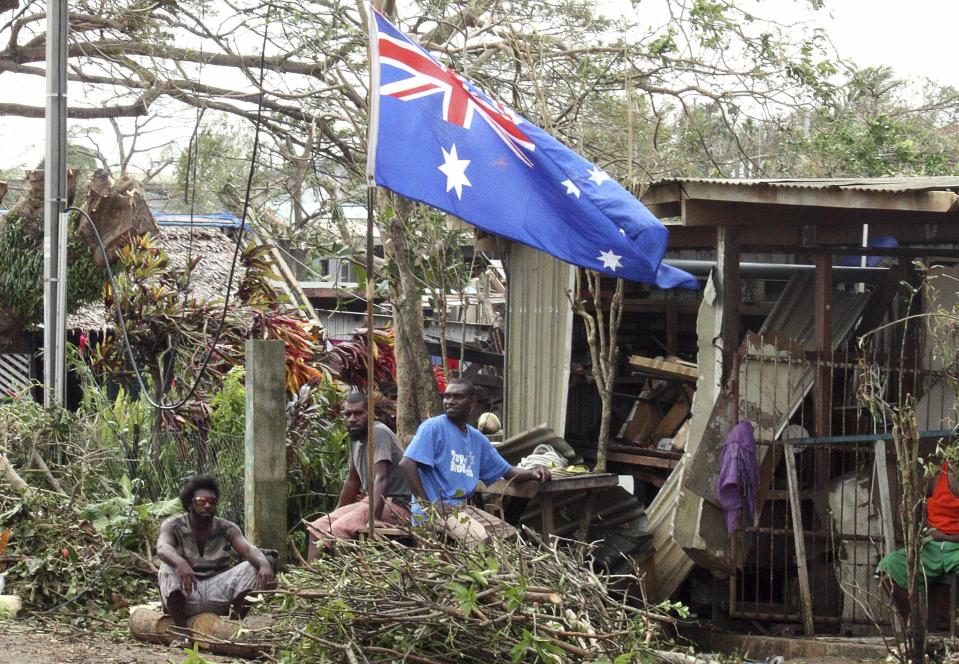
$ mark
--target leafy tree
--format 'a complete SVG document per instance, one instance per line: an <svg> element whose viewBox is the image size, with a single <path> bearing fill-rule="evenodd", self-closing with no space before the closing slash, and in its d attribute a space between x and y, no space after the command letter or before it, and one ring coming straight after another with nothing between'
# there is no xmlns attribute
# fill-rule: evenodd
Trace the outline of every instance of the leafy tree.
<svg viewBox="0 0 959 664"><path fill-rule="evenodd" d="M629 19L604 19L593 0L560 0L540 3L523 0L476 0L466 4L437 0L418 0L399 9L393 0L386 0L381 8L403 28L457 71L619 176L635 174L638 179L673 171L674 156L688 157L694 145L716 174L728 174L727 163L753 163L753 153L737 139L746 116L766 117L772 109L808 107L827 93L832 64L821 52L822 36L760 19L731 0L659 0L670 20L661 27L647 28ZM84 105L73 110L76 119L141 117L175 108L233 115L262 128L262 152L272 170L271 185L281 183L293 201L297 242L309 237L308 223L331 218L333 211L347 203L364 204L367 112L367 17L364 5L340 0L260 3L246 0L221 6L201 2L155 3L142 0L79 0L72 9L70 82L85 87ZM438 405L427 353L422 344L421 280L408 232L429 215L392 196L382 196L379 217L389 265L385 272L396 320L398 355L401 394L419 395L398 405L402 430ZM26 11L1 28L0 72L42 76L44 11ZM0 113L40 117L44 109L0 103ZM725 135L724 154L717 155L713 135ZM664 137L678 146L659 155Z"/></svg>

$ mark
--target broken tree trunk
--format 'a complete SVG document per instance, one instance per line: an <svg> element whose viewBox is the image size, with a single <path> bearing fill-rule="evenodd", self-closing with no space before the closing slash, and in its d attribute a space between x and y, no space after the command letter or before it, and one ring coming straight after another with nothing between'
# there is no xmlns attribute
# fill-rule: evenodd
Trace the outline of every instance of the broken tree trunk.
<svg viewBox="0 0 959 664"><path fill-rule="evenodd" d="M115 181L105 169L97 169L91 178L87 202L85 208L100 235L108 260L113 261L118 249L125 244L132 236L146 234L156 234L158 230L145 200L142 185L136 180L128 176L122 176ZM102 267L104 263L104 256L94 232L85 218L79 226L80 233L93 253L95 262Z"/></svg>
<svg viewBox="0 0 959 664"><path fill-rule="evenodd" d="M4 454L0 453L0 472L11 485L18 493L25 493L29 488L29 486L16 471L12 466L7 458Z"/></svg>
<svg viewBox="0 0 959 664"><path fill-rule="evenodd" d="M397 268L398 278L391 285L391 295L394 311L395 345L397 385L397 436L405 443L411 438L420 422L441 411L441 402L432 371L432 363L424 342L424 327L421 296L421 289L418 284L409 261L405 225L412 212L412 203L400 197L390 197L397 213L388 221L387 234L390 241L388 248Z"/></svg>
<svg viewBox="0 0 959 664"><path fill-rule="evenodd" d="M7 214L8 220L25 219L30 226L26 229L39 237L43 234L44 173L42 169L25 172L25 187L22 191L17 201L10 209ZM77 169L70 169L67 174L68 202L72 202L75 196L79 172Z"/></svg>

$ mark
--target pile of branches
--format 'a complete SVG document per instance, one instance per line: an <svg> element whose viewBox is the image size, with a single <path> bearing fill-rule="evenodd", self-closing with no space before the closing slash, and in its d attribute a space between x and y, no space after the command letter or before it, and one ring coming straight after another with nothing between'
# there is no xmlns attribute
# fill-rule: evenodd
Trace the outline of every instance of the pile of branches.
<svg viewBox="0 0 959 664"><path fill-rule="evenodd" d="M155 595L156 569L151 560L150 544L162 515L156 509L160 504L134 505L131 497L122 497L81 507L60 493L32 488L18 491L0 482L0 573L5 579L6 592L19 595L28 610L61 610L71 614L95 615L99 620L106 617L123 618L126 607ZM169 512L171 505L162 505L162 512Z"/></svg>
<svg viewBox="0 0 959 664"><path fill-rule="evenodd" d="M499 542L488 548L469 550L429 532L416 532L416 545L410 549L393 542L338 542L335 554L287 574L273 600L280 615L272 636L285 645L277 655L288 661L337 661L475 662L484 664L509 659L515 662L640 661L642 652L655 656L661 623L672 621L667 606L643 606L620 591L640 581L633 575L612 577L598 572L571 546L569 550L521 541Z"/></svg>

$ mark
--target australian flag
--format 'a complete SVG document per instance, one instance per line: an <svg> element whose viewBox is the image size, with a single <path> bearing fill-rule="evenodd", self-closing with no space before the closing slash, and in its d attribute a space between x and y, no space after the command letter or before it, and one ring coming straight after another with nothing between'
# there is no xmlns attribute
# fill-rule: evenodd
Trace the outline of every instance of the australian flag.
<svg viewBox="0 0 959 664"><path fill-rule="evenodd" d="M598 167L489 96L439 62L374 10L370 28L372 61L369 157L367 169L370 180L403 196L443 210L489 232L515 240L573 264L625 279L655 284L661 288L697 287L695 277L662 263L669 231L636 199Z"/></svg>

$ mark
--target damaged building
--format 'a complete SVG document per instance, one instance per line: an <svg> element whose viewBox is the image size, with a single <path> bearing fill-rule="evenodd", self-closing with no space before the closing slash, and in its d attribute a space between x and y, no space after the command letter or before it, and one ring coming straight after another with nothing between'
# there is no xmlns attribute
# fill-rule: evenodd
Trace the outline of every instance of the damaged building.
<svg viewBox="0 0 959 664"><path fill-rule="evenodd" d="M663 291L641 284L627 284L620 338L621 374L615 385L609 468L646 509L629 511L622 527L641 526L648 543L632 553L646 572L646 594L653 599L680 597L700 613L728 623L786 627L806 633L849 633L890 620L889 605L873 573L879 558L899 545L896 462L891 419L875 403L896 404L911 394L924 456L949 439L956 424L956 388L935 352L936 334L929 324L895 324L904 317L956 306L959 270L959 177L807 180L673 180L656 182L637 195L671 229L668 262L700 277L700 291ZM571 266L516 244L510 249L505 381L505 426L507 439L542 425L563 436L577 456L590 463L595 454L599 409L581 327L570 312L568 295L574 284ZM725 443L735 425L749 421L755 441L754 470L739 468L740 494L749 505L728 525L719 478Z"/></svg>

